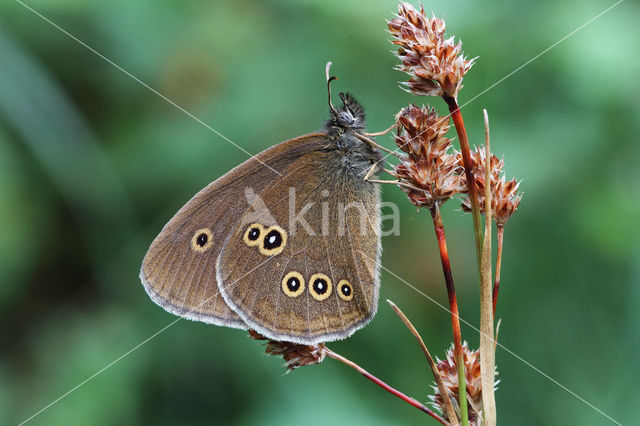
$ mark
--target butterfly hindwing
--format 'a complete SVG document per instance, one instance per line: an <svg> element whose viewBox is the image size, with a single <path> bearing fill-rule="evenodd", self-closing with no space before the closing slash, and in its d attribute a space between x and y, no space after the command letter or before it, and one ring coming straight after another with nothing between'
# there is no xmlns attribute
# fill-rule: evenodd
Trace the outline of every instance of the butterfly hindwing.
<svg viewBox="0 0 640 426"><path fill-rule="evenodd" d="M226 302L248 325L269 338L308 344L345 338L366 324L373 316L377 308L380 241L379 191L376 186L363 180L363 176L342 164L341 154L335 150L318 149L306 153L284 170L282 175L261 191L255 190L259 203L245 202L246 212L229 235L217 261L218 286ZM261 203L265 204L261 209L254 208Z"/></svg>

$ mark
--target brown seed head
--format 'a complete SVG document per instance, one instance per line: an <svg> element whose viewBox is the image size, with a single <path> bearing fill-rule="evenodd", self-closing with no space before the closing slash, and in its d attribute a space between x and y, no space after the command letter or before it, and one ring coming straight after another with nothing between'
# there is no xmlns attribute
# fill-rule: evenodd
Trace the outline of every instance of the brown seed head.
<svg viewBox="0 0 640 426"><path fill-rule="evenodd" d="M451 145L451 140L445 136L450 127L448 123L449 116L441 117L432 109L410 105L399 112L396 118L397 130L395 141L398 147L407 154L406 160L394 167L394 174L401 182L400 188L407 193L410 200L415 206L431 208L446 201L455 194L464 191L464 184L461 178L462 169L457 162L456 154Z"/></svg>
<svg viewBox="0 0 640 426"><path fill-rule="evenodd" d="M480 354L479 350L474 351L470 351L466 342L464 342L462 347L465 372L469 420L471 425L480 425L482 419L481 415L482 407L482 388L481 375ZM448 393L454 408L460 418L458 375L454 352L453 345L447 352L445 360L438 360L437 367L444 386ZM433 386L435 394L431 397L432 405L440 411L446 419L446 411L444 408L442 397L437 386Z"/></svg>
<svg viewBox="0 0 640 426"><path fill-rule="evenodd" d="M465 58L462 53L462 42L455 43L454 36L446 39L444 35L445 29L444 21L434 16L430 19L426 17L423 6L419 11L410 4L405 2L400 2L398 13L395 18L387 22L391 33L394 37L393 44L399 46L396 54L403 64L398 69L410 75L410 80L405 83L408 87L408 91L416 95L429 96L439 96L446 95L455 99L462 86L462 78L472 66L475 60Z"/></svg>
<svg viewBox="0 0 640 426"><path fill-rule="evenodd" d="M250 337L256 340L267 340L265 353L268 355L278 356L282 356L285 361L285 367L290 371L302 366L318 364L324 360L325 355L324 344L310 345L302 345L289 342L283 342L271 340L265 337L253 330L249 330Z"/></svg>
<svg viewBox="0 0 640 426"><path fill-rule="evenodd" d="M507 182L503 174L504 161L492 154L490 160L490 180L491 202L491 210L492 216L498 226L504 226L511 216L517 210L523 194L517 192L520 183L514 179ZM484 193L486 184L485 179L486 152L483 146L477 148L471 153L472 171L474 175L478 199L478 203L481 213L485 213L486 210ZM461 201L462 209L466 212L471 212L471 205L469 197L467 196ZM462 157L458 154L458 165L463 166ZM466 178L463 179L466 187Z"/></svg>
<svg viewBox="0 0 640 426"><path fill-rule="evenodd" d="M520 183L514 179L506 181L503 175L493 197L492 204L495 204L493 215L498 226L504 226L509 219L517 209L522 198L522 193L517 192Z"/></svg>

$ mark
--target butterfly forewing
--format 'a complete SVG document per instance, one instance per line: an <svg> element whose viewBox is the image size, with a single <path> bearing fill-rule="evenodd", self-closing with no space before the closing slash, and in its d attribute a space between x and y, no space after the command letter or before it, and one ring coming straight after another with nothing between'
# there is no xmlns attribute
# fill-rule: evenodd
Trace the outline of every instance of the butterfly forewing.
<svg viewBox="0 0 640 426"><path fill-rule="evenodd" d="M216 261L230 233L236 228L246 209L247 187L259 194L276 182L289 166L306 153L314 150L326 142L325 134L317 133L286 141L263 152L235 168L196 194L166 225L153 242L144 259L140 274L144 287L152 299L169 312L194 320L239 328L246 328L244 321L234 311L230 309L220 295L216 281Z"/></svg>

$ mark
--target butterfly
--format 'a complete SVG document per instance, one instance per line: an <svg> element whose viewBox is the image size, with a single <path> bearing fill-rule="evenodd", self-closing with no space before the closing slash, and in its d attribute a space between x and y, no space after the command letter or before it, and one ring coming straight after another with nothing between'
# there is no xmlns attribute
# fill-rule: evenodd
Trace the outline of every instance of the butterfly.
<svg viewBox="0 0 640 426"><path fill-rule="evenodd" d="M341 93L342 106L336 109L332 104L329 89L329 118L320 132L308 134L276 144L241 164L202 189L175 214L152 243L142 262L140 278L150 298L167 311L185 318L240 329L253 329L269 339L309 345L346 338L367 324L376 313L379 292L380 238L380 195L378 185L363 178L382 168L382 154L377 148L355 136L365 131L365 110L352 95Z"/></svg>

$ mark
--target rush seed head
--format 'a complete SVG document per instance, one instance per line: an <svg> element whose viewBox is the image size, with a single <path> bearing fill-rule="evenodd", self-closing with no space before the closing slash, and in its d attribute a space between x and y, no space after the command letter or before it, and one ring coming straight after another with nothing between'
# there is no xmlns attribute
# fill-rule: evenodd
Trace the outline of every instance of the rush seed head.
<svg viewBox="0 0 640 426"><path fill-rule="evenodd" d="M522 193L517 192L520 184L515 178L507 181L503 173L504 161L491 154L490 163L491 168L490 172L491 210L492 216L498 226L504 226L509 219L517 209L522 198ZM484 214L487 208L484 196L484 191L486 183L485 173L486 155L484 147L477 147L471 154L472 170L475 177L475 182L478 198L478 203L480 211ZM461 205L464 212L471 212L471 205L469 197L467 196L462 199ZM458 155L458 164L462 166L462 158ZM466 178L464 182L466 187Z"/></svg>
<svg viewBox="0 0 640 426"><path fill-rule="evenodd" d="M396 117L397 133L394 139L398 147L407 155L406 160L395 166L393 173L395 177L399 179L401 189L406 192L411 202L418 207L432 208L443 203L457 193L464 192L464 185L461 175L463 169L458 163L455 151L451 145L451 140L445 136L449 129L448 116L442 117L438 116L434 109L410 105L399 112Z"/></svg>
<svg viewBox="0 0 640 426"><path fill-rule="evenodd" d="M457 98L458 93L462 86L462 78L473 65L476 58L468 59L462 54L462 41L455 42L454 37L445 38L445 22L434 16L427 18L422 5L419 11L409 3L400 2L397 17L386 22L393 37L392 43L398 46L396 55L402 63L398 68L410 76L409 81L404 83L411 94L426 96L441 96L446 95L452 98Z"/></svg>
<svg viewBox="0 0 640 426"><path fill-rule="evenodd" d="M479 350L471 351L465 341L462 346L463 360L465 369L466 387L468 402L468 407L469 421L471 425L481 425L482 419L482 406L483 408L480 355ZM446 359L437 361L437 369L439 373L443 384L448 393L455 410L460 414L459 397L458 374L453 347L453 344L446 354ZM430 397L432 405L441 412L446 419L446 410L444 409L442 396L437 386L433 386L434 391L434 395Z"/></svg>

